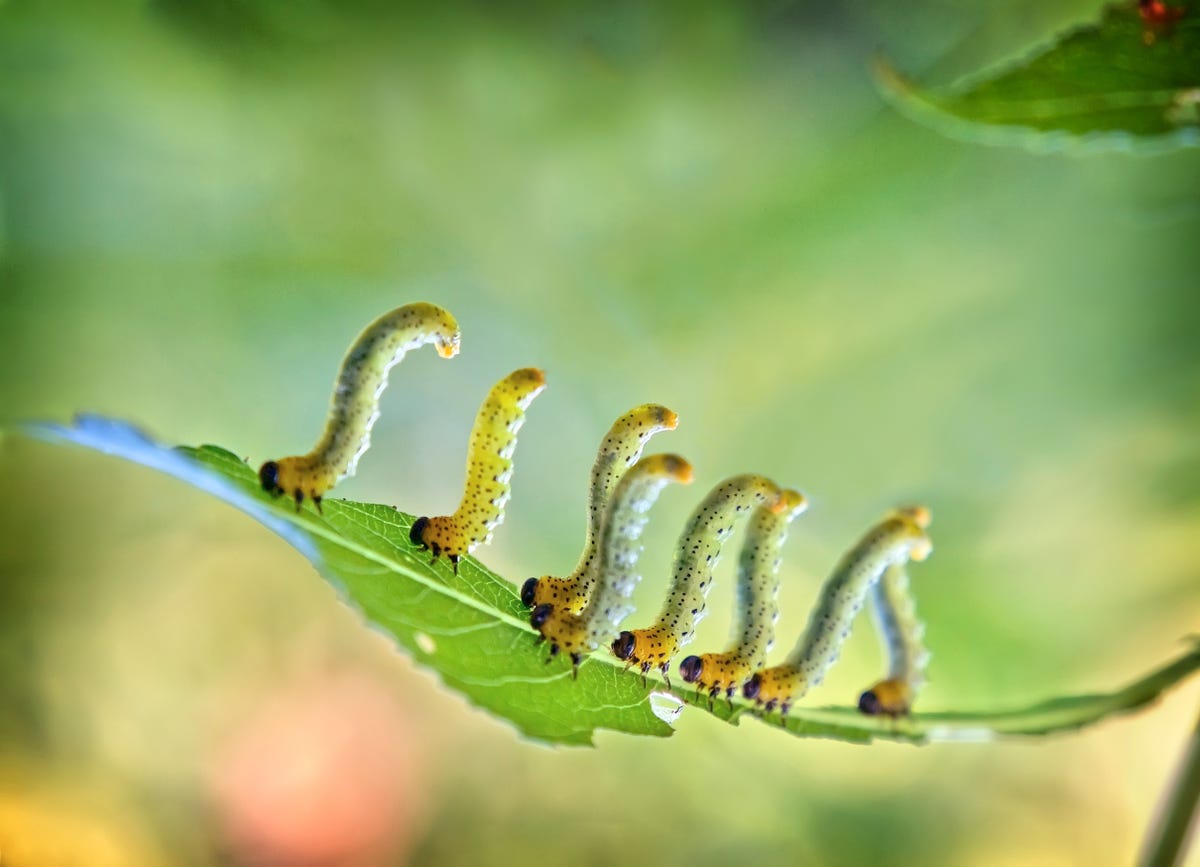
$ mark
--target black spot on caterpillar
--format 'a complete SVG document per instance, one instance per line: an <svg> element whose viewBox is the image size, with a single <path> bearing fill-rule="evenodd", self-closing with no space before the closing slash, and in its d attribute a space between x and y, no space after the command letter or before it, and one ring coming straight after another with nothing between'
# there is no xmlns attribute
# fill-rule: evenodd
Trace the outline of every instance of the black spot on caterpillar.
<svg viewBox="0 0 1200 867"><path fill-rule="evenodd" d="M370 445L370 431L378 417L379 399L387 384L388 372L411 350L431 342L443 358L452 358L459 352L460 332L454 317L441 307L427 303L414 303L397 308L373 321L353 343L343 361L336 381L328 420L320 441L308 454L267 461L260 467L259 476L263 489L274 496L286 494L294 499L298 510L306 496L320 509L322 497L342 479L354 474L358 460Z"/></svg>

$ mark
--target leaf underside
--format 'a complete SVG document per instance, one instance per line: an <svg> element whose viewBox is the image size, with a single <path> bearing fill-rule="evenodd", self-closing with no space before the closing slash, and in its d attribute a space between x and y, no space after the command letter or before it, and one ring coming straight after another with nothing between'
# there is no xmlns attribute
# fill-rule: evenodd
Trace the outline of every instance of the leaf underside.
<svg viewBox="0 0 1200 867"><path fill-rule="evenodd" d="M597 728L665 737L684 703L735 723L754 712L741 700L713 702L676 686L673 695L659 679L644 680L602 652L584 662L574 680L567 659L548 660L513 585L473 558L463 558L456 576L444 560L434 564L407 537L413 518L389 506L325 499L323 517L307 509L296 513L288 500L273 500L260 490L254 471L233 453L215 446L172 449L157 443L128 423L95 416L79 416L71 426L42 423L23 425L22 432L45 441L80 445L161 470L206 491L251 515L296 547L364 618L422 665L437 672L445 684L491 714L511 722L525 737L547 743L589 745ZM793 708L783 727L792 734L866 743L876 738L915 743L989 740L1002 735L1039 735L1079 728L1146 705L1200 667L1200 645L1194 645L1171 662L1114 692L1057 698L1017 710L921 713L899 720L863 716L853 707ZM779 727L778 713L764 719Z"/></svg>
<svg viewBox="0 0 1200 867"><path fill-rule="evenodd" d="M1200 145L1200 5L1168 7L1179 11L1179 18L1157 22L1144 21L1133 1L1107 7L1098 23L1083 26L1062 35L1056 42L1012 64L979 74L949 87L922 87L901 74L885 58L876 62L876 78L885 96L906 115L939 131L958 138L996 144L1016 144L1042 150L1081 146L1095 150L1151 150Z"/></svg>

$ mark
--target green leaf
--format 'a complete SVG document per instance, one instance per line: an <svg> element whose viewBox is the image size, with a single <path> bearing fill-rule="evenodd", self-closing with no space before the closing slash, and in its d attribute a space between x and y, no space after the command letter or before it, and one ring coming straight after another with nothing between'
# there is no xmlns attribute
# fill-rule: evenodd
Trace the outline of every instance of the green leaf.
<svg viewBox="0 0 1200 867"><path fill-rule="evenodd" d="M1009 66L983 73L946 88L926 88L913 83L883 59L876 64L876 76L885 96L910 117L951 136L990 143L1024 145L1040 150L1079 145L1096 150L1200 146L1200 9L1187 8L1178 20L1152 24L1142 20L1135 2L1106 7L1100 22L1065 33L1057 42Z"/></svg>
<svg viewBox="0 0 1200 867"><path fill-rule="evenodd" d="M296 547L371 625L389 636L419 663L438 672L445 684L489 712L512 723L524 736L544 742L589 745L597 728L664 737L684 704L708 709L708 699L686 690L672 694L663 682L625 671L614 658L600 652L585 662L574 681L566 658L548 661L513 585L471 557L463 558L456 576L444 560L435 564L407 538L413 518L389 506L325 499L323 516L308 510L296 512L288 501L271 499L260 490L255 472L233 453L215 446L172 449L157 443L128 423L85 414L69 426L41 423L22 426L24 433L51 442L77 444L157 469L206 491L251 515ZM1035 735L1075 729L1146 705L1200 667L1200 645L1195 645L1174 661L1113 693L1058 698L1019 710L979 713L922 713L900 720L865 717L850 707L794 708L786 721L787 732L864 743L876 738L913 742L984 740L1007 734ZM716 717L735 723L753 711L743 702L716 701L710 710ZM778 714L767 721L778 726Z"/></svg>

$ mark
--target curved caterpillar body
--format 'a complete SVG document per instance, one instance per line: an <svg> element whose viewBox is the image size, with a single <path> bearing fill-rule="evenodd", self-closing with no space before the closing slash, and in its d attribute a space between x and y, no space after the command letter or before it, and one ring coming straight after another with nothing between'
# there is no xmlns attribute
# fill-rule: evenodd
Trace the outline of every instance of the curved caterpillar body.
<svg viewBox="0 0 1200 867"><path fill-rule="evenodd" d="M924 683L929 654L923 643L924 625L917 617L906 568L903 564L894 564L887 569L871 591L872 614L888 660L888 676L861 694L858 705L860 712L869 715L885 715L895 717L909 714L916 693Z"/></svg>
<svg viewBox="0 0 1200 867"><path fill-rule="evenodd" d="M722 547L731 534L736 520L756 506L764 506L778 513L785 508L780 489L775 483L761 476L748 474L728 479L713 489L692 515L679 541L672 582L665 605L656 622L649 628L621 632L612 645L613 653L629 665L638 664L644 674L655 666L666 675L671 661L681 647L692 641L696 625L705 616L705 600L712 583L712 571L719 559Z"/></svg>
<svg viewBox="0 0 1200 867"><path fill-rule="evenodd" d="M687 656L680 664L679 670L683 680L714 696L724 691L730 701L736 689L765 664L766 657L774 642L774 628L778 615L779 570L781 555L791 521L806 510L808 504L801 493L786 489L781 495L782 511L759 505L751 518L743 547L739 556L733 645L726 652Z"/></svg>
<svg viewBox="0 0 1200 867"><path fill-rule="evenodd" d="M658 432L675 429L678 423L678 415L666 407L656 404L644 404L629 411L616 420L601 444L592 470L588 501L588 516L584 547L575 569L565 577L546 576L528 579L522 587L521 596L523 603L531 609L548 604L563 608L577 614L583 610L598 575L598 545L609 503L622 476L637 462L648 440Z"/></svg>
<svg viewBox="0 0 1200 867"><path fill-rule="evenodd" d="M778 706L785 717L792 703L805 694L810 687L818 684L835 660L867 593L889 566L927 558L932 551L932 544L924 531L930 522L929 511L922 506L897 511L869 531L843 558L823 587L819 601L798 644L783 664L756 673L744 686L742 694L769 712Z"/></svg>
<svg viewBox="0 0 1200 867"><path fill-rule="evenodd" d="M402 306L376 319L356 339L343 360L335 385L329 416L321 439L309 454L267 461L259 469L261 487L273 496L286 493L294 499L298 510L306 496L311 499L320 511L321 498L341 480L355 472L357 461L369 446L371 429L378 417L379 398L386 387L388 372L411 350L432 342L442 358L452 358L459 352L460 332L455 318L441 307L423 302Z"/></svg>
<svg viewBox="0 0 1200 867"><path fill-rule="evenodd" d="M527 367L511 373L493 387L480 408L470 435L464 495L458 508L451 516L419 517L410 528L410 538L416 544L432 552L434 561L443 554L449 559L456 572L459 559L481 545L490 542L493 528L502 522L504 508L510 496L510 481L518 432L525 420L525 410L546 386L542 370Z"/></svg>
<svg viewBox="0 0 1200 867"><path fill-rule="evenodd" d="M642 459L623 475L613 494L600 537L600 550L594 591L581 612L577 614L564 606L544 602L533 609L530 622L550 644L552 657L561 650L570 655L574 669L578 667L584 654L612 641L621 622L632 610L627 601L640 578L636 571L641 548L639 542L651 508L666 485L672 483L691 484L693 469L682 457L670 454L656 454Z"/></svg>

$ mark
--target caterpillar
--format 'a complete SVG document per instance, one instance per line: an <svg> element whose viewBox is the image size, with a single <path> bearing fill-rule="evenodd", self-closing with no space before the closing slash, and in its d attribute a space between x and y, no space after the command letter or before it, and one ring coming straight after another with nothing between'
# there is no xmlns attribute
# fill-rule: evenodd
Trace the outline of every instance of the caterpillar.
<svg viewBox="0 0 1200 867"><path fill-rule="evenodd" d="M695 684L698 691L708 691L710 699L723 691L730 702L735 691L755 672L765 665L766 657L774 642L774 627L778 617L777 597L779 588L778 572L781 560L781 550L786 540L790 522L807 509L807 502L801 493L786 489L781 496L782 510L759 506L752 515L739 559L736 595L736 610L733 629L734 643L726 652L687 656L680 664L679 671L684 681Z"/></svg>
<svg viewBox="0 0 1200 867"><path fill-rule="evenodd" d="M932 551L932 544L925 532L932 518L927 508L918 506L897 510L869 531L842 559L823 587L818 603L799 642L783 664L757 672L743 686L743 696L769 712L778 706L784 718L794 701L804 695L810 687L819 684L835 660L867 593L889 566L927 558Z"/></svg>
<svg viewBox="0 0 1200 867"><path fill-rule="evenodd" d="M493 386L480 408L470 434L464 495L457 510L451 516L419 517L409 529L412 543L432 552L433 562L445 554L457 574L459 558L490 542L493 529L503 521L503 511L511 492L510 485L517 434L525 420L525 410L546 386L544 372L535 368L525 368L513 372Z"/></svg>
<svg viewBox="0 0 1200 867"><path fill-rule="evenodd" d="M656 667L666 676L672 659L680 649L692 640L696 626L705 616L705 601L712 582L712 571L718 560L724 543L732 533L735 520L753 507L765 505L772 511L781 512L786 506L779 486L763 476L748 474L732 477L717 485L692 514L678 543L672 581L663 610L652 627L621 632L612 645L613 654L626 662L626 666L639 665L643 674Z"/></svg>
<svg viewBox="0 0 1200 867"><path fill-rule="evenodd" d="M543 640L549 641L551 658L561 650L569 654L575 673L584 654L612 641L621 622L632 610L627 601L640 578L636 571L640 553L639 541L651 508L662 490L669 483L690 484L693 478L692 465L676 454L657 454L643 458L622 476L611 497L600 536L598 566L594 571L595 587L587 603L579 613L552 603L541 603L533 609L530 621Z"/></svg>
<svg viewBox="0 0 1200 867"><path fill-rule="evenodd" d="M453 358L460 349L460 333L456 320L447 310L429 303L414 303L397 308L377 319L364 329L349 349L343 361L335 384L329 416L321 439L309 454L265 461L258 472L261 485L272 497L287 494L294 499L298 511L307 496L320 513L323 496L341 480L354 474L358 460L370 445L370 431L378 417L379 399L387 384L388 372L411 350L432 342L441 358Z"/></svg>
<svg viewBox="0 0 1200 867"><path fill-rule="evenodd" d="M574 570L565 577L528 578L521 590L521 600L530 609L547 604L562 606L577 614L583 609L597 576L597 546L610 499L623 474L638 461L647 442L655 433L677 428L678 416L672 410L657 404L645 404L634 408L617 419L602 441L592 470L588 501L586 534L582 552Z"/></svg>
<svg viewBox="0 0 1200 867"><path fill-rule="evenodd" d="M868 715L904 716L909 713L916 693L924 683L929 654L923 643L924 626L916 615L914 599L909 591L909 578L904 564L897 563L888 567L871 591L872 611L880 639L888 659L888 676L862 693L858 703L859 711Z"/></svg>

